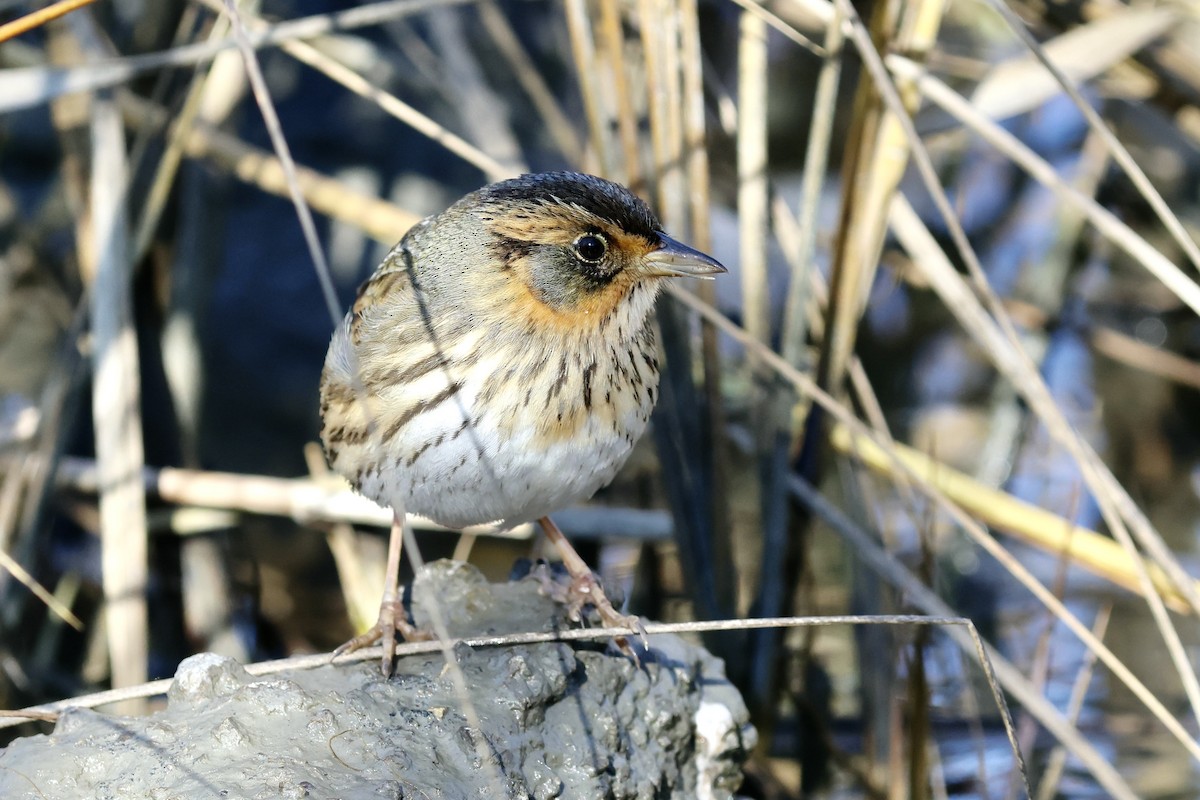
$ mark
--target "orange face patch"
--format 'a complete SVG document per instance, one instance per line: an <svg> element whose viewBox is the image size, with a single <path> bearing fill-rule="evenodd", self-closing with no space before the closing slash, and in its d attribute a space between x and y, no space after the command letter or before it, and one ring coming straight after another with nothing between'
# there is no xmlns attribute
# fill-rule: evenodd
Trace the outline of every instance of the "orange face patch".
<svg viewBox="0 0 1200 800"><path fill-rule="evenodd" d="M553 306L543 301L534 288L532 273L535 265L526 258L515 259L511 265L520 280L514 281L507 309L520 320L542 330L564 333L595 327L617 310L635 285L646 278L643 268L643 258L659 246L638 235L628 233L612 223L576 205L532 205L495 217L484 217L486 226L495 236L536 245L570 247L580 236L590 232L599 232L609 244L608 258L615 273L610 281L592 290L582 292L567 306Z"/></svg>
<svg viewBox="0 0 1200 800"><path fill-rule="evenodd" d="M536 330L561 334L574 333L599 327L604 320L617 311L622 302L627 298L637 278L624 271L611 282L599 290L582 295L578 302L566 308L552 306L543 301L526 282L514 282L511 295L505 307L518 321L532 327Z"/></svg>

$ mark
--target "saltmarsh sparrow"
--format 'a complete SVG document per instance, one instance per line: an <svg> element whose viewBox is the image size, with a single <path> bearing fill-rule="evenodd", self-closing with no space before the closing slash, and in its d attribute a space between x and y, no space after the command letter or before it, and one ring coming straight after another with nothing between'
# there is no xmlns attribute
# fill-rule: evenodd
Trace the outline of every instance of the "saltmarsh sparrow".
<svg viewBox="0 0 1200 800"><path fill-rule="evenodd" d="M451 528L494 522L504 527L536 519L558 548L571 575L575 604L594 603L606 625L623 626L636 621L616 613L585 564L546 515L587 498L612 480L645 428L657 394L658 364L652 309L663 278L726 272L718 261L667 236L649 207L623 186L592 176L558 171L524 176L486 186L412 228L362 287L350 312L333 335L321 381L322 438L330 465L369 498L398 512L388 564L388 584L376 627L343 647L352 649L385 637L384 671L390 671L395 630L411 635L396 594L401 510L421 514Z"/></svg>

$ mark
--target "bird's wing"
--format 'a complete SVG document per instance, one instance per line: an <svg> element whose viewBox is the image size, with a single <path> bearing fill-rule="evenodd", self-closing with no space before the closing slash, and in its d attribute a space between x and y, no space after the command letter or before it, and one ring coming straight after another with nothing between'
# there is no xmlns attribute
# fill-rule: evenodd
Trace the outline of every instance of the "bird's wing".
<svg viewBox="0 0 1200 800"><path fill-rule="evenodd" d="M410 251L406 245L407 239L392 250L371 277L359 287L356 298L346 321L349 337L354 346L369 345L373 340L386 339L394 347L426 336L424 306Z"/></svg>

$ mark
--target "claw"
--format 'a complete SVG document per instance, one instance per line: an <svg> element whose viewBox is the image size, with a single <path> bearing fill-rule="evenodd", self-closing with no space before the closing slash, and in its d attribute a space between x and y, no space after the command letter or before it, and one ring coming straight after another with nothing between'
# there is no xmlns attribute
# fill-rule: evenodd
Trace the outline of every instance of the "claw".
<svg viewBox="0 0 1200 800"><path fill-rule="evenodd" d="M581 575L571 575L568 582L557 580L547 565L540 564L531 571L530 577L537 581L543 594L565 607L568 618L573 622L580 623L585 619L583 611L588 606L594 607L604 628L631 628L641 640L645 649L649 649L648 637L644 626L638 616L621 614L613 605L604 592L598 576L590 570ZM615 636L613 642L622 653L638 661L638 657L625 635Z"/></svg>
<svg viewBox="0 0 1200 800"><path fill-rule="evenodd" d="M381 604L378 620L371 628L339 646L333 652L333 658L371 646L381 639L383 640L383 653L381 659L381 669L384 677L390 677L394 669L396 632L405 641L425 641L433 638L432 634L410 623L399 600L385 598Z"/></svg>

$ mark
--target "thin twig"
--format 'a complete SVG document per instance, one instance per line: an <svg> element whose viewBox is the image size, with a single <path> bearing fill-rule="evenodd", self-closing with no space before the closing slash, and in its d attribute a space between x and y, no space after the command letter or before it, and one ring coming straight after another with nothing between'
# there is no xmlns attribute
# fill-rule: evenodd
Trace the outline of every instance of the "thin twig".
<svg viewBox="0 0 1200 800"><path fill-rule="evenodd" d="M1115 329L1102 326L1091 328L1089 340L1092 346L1097 352L1127 367L1148 373L1193 389L1200 389L1200 363L1164 349L1149 344Z"/></svg>
<svg viewBox="0 0 1200 800"><path fill-rule="evenodd" d="M893 459L895 467L902 472L969 534L974 541L997 560L1041 602L1049 608L1089 649L1093 650L1118 679L1127 687L1188 751L1200 763L1200 744L1192 739L1180 721L1145 684L1068 609L1017 560L1009 553L972 517L947 498L939 490L905 467L901 461ZM748 350L754 350L756 355L804 394L820 405L834 418L847 426L856 437L862 437L882 446L877 433L867 428L829 394L816 385L811 377L793 368L776 353L763 345L715 309L703 303L684 290L668 285L668 292L706 318Z"/></svg>
<svg viewBox="0 0 1200 800"><path fill-rule="evenodd" d="M82 621L39 582L19 563L15 560L4 550L0 550L0 567L14 577L50 609L54 613L78 631L82 632L84 627Z"/></svg>
<svg viewBox="0 0 1200 800"><path fill-rule="evenodd" d="M213 42L203 42L146 54L108 59L83 67L58 68L32 67L0 71L0 113L42 104L62 95L106 88L127 82L144 72L156 69L189 66L211 60L219 53L239 47L237 36ZM287 41L314 38L325 34L378 24L435 8L465 4L473 0L383 0L379 2L328 14L320 14L282 22L247 36L246 43L254 49L277 46Z"/></svg>
<svg viewBox="0 0 1200 800"><path fill-rule="evenodd" d="M923 95L956 118L1019 165L1037 181L1053 191L1060 198L1076 208L1107 238L1144 267L1194 312L1200 315L1200 285L1111 212L1064 180L1053 167L1015 136L977 111L966 99L926 71L922 66L900 56L890 55L885 63L892 72L912 80Z"/></svg>
<svg viewBox="0 0 1200 800"><path fill-rule="evenodd" d="M1095 668L1096 656L1089 651L1085 655L1078 671L1065 712L1068 719L1073 721L1077 720L1082 710ZM1060 746L1055 748L1050 754L1043 772L1036 796L1038 800L1050 800L1058 795L1058 788L1068 755L1066 749ZM1104 640L1114 607L1109 603L1100 608L1093 624L1093 631L1098 639Z"/></svg>
<svg viewBox="0 0 1200 800"><path fill-rule="evenodd" d="M396 96L374 85L345 64L309 43L300 41L287 41L279 45L286 53L319 71L349 90L373 102L381 109L479 169L491 180L498 180L518 174L523 167L518 163L505 164L449 130ZM249 16L244 19L245 24L259 31L269 29L267 23L257 17ZM221 0L201 0L207 5L219 8Z"/></svg>
<svg viewBox="0 0 1200 800"><path fill-rule="evenodd" d="M87 367L78 346L88 323L90 297L85 290L85 295L78 303L62 338L60 357L56 358L43 387L35 444L21 456L22 462L8 472L0 492L0 550L7 551L11 547L19 553L14 560L26 558L39 547L33 536L43 527L37 524L45 509L52 476L60 458L69 427L63 424L64 417L75 413L81 400L81 387ZM27 538L22 547L14 533L17 529L26 532ZM18 497L23 508L18 509ZM3 508L10 500L11 507Z"/></svg>
<svg viewBox="0 0 1200 800"><path fill-rule="evenodd" d="M166 147L159 161L149 190L146 194L132 239L133 263L139 263L148 251L169 197L180 164L186 153L186 144L201 108L210 71L198 71L192 78L181 109L172 117ZM223 37L229 28L226 17L217 17L207 38L214 39ZM130 92L129 97L137 97Z"/></svg>
<svg viewBox="0 0 1200 800"><path fill-rule="evenodd" d="M973 652L989 679L989 685L995 696L998 683L1085 765L1101 786L1113 796L1132 800L1137 797L1121 775L1098 749L1042 695L1038 693L1020 669L981 640L974 626L961 630L949 628L947 633L969 653ZM796 476L789 481L793 492L846 540L864 562L882 578L903 592L908 602L935 616L951 611L947 603L921 582L898 561L882 550L874 539L812 487ZM1006 714L1006 733L1028 791L1028 778L1011 722ZM970 650L962 640L964 630L970 634ZM997 703L1002 710L1007 710L1001 696Z"/></svg>
<svg viewBox="0 0 1200 800"><path fill-rule="evenodd" d="M808 327L805 323L811 273L816 272L813 261L816 250L818 211L826 173L841 73L843 37L840 15L835 11L834 19L828 24L824 45L826 53L818 78L806 151L802 187L798 212L798 230L791 256L792 268L781 333L781 352L790 364L801 366Z"/></svg>
<svg viewBox="0 0 1200 800"><path fill-rule="evenodd" d="M96 0L59 0L57 2L0 26L0 43L26 33L66 14L90 4Z"/></svg>
<svg viewBox="0 0 1200 800"><path fill-rule="evenodd" d="M142 470L142 479L147 491L164 501L180 505L288 517L303 525L319 526L328 523L346 523L384 527L391 526L393 514L353 491L341 480L321 481L304 478L292 479L211 471L147 467ZM625 508L580 506L562 510L556 516L559 526L575 539L599 539L611 536L650 541L668 541L673 533L667 512ZM95 461L70 456L62 460L56 478L60 485L78 492L96 493L100 486ZM531 523L502 530L490 525L469 526L465 531L475 535L513 539L529 539L535 531ZM422 530L443 531L452 530L424 518L413 516L414 525ZM11 469L7 464L0 460L0 467Z"/></svg>
<svg viewBox="0 0 1200 800"><path fill-rule="evenodd" d="M319 239L310 209L304 197L294 161L285 137L249 34L234 0L224 0L226 12L231 20L236 41L242 54L248 78L274 148L280 160L291 199L301 226L304 238L315 267L327 310L334 325L341 321L343 312L331 276L331 271Z"/></svg>
<svg viewBox="0 0 1200 800"><path fill-rule="evenodd" d="M1065 420L1039 375L1035 374L1027 384L1017 383L1009 366L1014 361L1028 367L1028 360L1023 351L1014 359L997 324L990 318L904 198L898 196L892 206L893 228L905 248L915 255L923 271L947 307L978 341L987 343L989 352L1010 356L997 364L1024 393L1027 386L1033 386L1035 395L1025 395L1044 420L1055 421L1063 438L1056 437L1072 452L1090 486L1105 478L1116 484L1115 480L1096 454ZM1177 631L1138 551L1125 527L1109 527L1124 548L1135 571L1141 593L1147 602L1191 703L1200 708L1200 686ZM1155 559L1168 575L1181 595L1195 608L1195 598L1200 591L1163 544L1166 564L1161 554ZM1187 736L1189 749L1200 760L1200 747ZM1117 484L1111 495L1125 490ZM1169 727L1175 730L1176 720L1172 717ZM1175 571L1168 569L1173 563ZM1048 421L1047 429L1053 431Z"/></svg>
<svg viewBox="0 0 1200 800"><path fill-rule="evenodd" d="M295 165L296 177L304 197L312 208L336 219L350 221L380 243L392 246L419 219L418 215L405 211L394 204L354 190L340 181L306 167ZM183 133L184 152L189 158L202 159L271 194L288 198L290 189L286 169L279 158L207 123L197 121ZM129 92L120 92L120 105L129 123L138 126L163 124L169 119L166 111Z"/></svg>
<svg viewBox="0 0 1200 800"><path fill-rule="evenodd" d="M645 622L646 635L675 634L696 634L704 632L797 627L823 627L849 625L927 626L931 625L973 627L971 620L951 614L941 617L918 615L848 615L744 619L667 623ZM629 628L603 627L460 637L449 637L444 641L424 641L402 642L394 645L397 657L435 654L462 646L474 648L523 646L532 644L592 641L637 636L640 632ZM135 697L149 697L165 694L172 684L172 679L162 679L121 690L109 690L25 708L7 713L23 716L55 714L74 708L95 708ZM377 660L383 650L379 647L368 647L335 657L332 653L307 654L245 665L246 672L255 677L291 670L300 670ZM0 720L0 729L21 724L25 719Z"/></svg>
<svg viewBox="0 0 1200 800"><path fill-rule="evenodd" d="M1006 492L987 486L916 450L897 443L891 443L886 449L871 442L855 439L845 427L838 425L829 434L834 450L854 457L869 467L898 481L905 479L892 470L893 459L901 461L914 473L919 474L961 507L992 526L1008 532L1025 542L1053 554L1065 553L1073 563L1129 591L1140 594L1141 590L1136 570L1119 544L1111 538L1075 525L1066 518L1016 498ZM1176 612L1186 613L1192 610L1158 567L1139 557L1150 574L1155 587Z"/></svg>
<svg viewBox="0 0 1200 800"><path fill-rule="evenodd" d="M732 0L746 12L762 20L796 44L815 55L824 58L827 54L825 50L794 27L766 8L760 3L749 0Z"/></svg>
<svg viewBox="0 0 1200 800"><path fill-rule="evenodd" d="M1183 250L1196 268L1200 270L1200 249L1124 145L1119 141L1092 105L1082 95L1071 78L1064 73L1031 34L1023 22L1008 6L1003 0L988 0L988 4L1002 17L1016 35L1051 74L1085 119L1091 130L1101 137L1114 159L1121 167L1150 206L1176 242Z"/></svg>
<svg viewBox="0 0 1200 800"><path fill-rule="evenodd" d="M887 69L849 0L835 0L851 24L850 38L912 147L913 161L966 265L975 291L984 298L994 323L983 323L983 304L966 287L953 269L939 271L947 280L946 288L955 291L955 298L943 297L944 302L957 315L970 314L970 321L982 325L977 336L987 329L988 352L1037 412L1053 438L1065 447L1076 461L1111 530L1133 558L1137 554L1129 529L1171 578L1193 607L1200 610L1200 596L1154 527L1088 443L1083 441L1063 416L1037 370L1021 346L1015 327L992 288L940 181L927 149L923 147L911 119L903 112L903 103L888 76ZM1182 643L1156 593L1146 593L1149 606L1183 682L1192 707L1200 714L1200 684L1183 653ZM893 228L897 210L909 206L898 196L892 202ZM909 229L924 227L909 207ZM1140 575L1148 591L1149 577Z"/></svg>
<svg viewBox="0 0 1200 800"><path fill-rule="evenodd" d="M1069 79L1083 83L1100 76L1182 23L1182 7L1122 5L1108 8L1098 14L1093 12L1084 23L1058 34L1039 45L1046 55ZM1013 57L991 66L974 76L979 82L972 93L972 105L994 120L1006 120L1035 110L1063 92L1057 78L1040 63L1038 56L1030 52Z"/></svg>
<svg viewBox="0 0 1200 800"><path fill-rule="evenodd" d="M478 5L480 15L486 29L503 56L509 63L514 75L542 118L548 132L563 155L571 163L580 163L583 154L579 138L574 126L563 110L502 11L493 0L481 0Z"/></svg>

